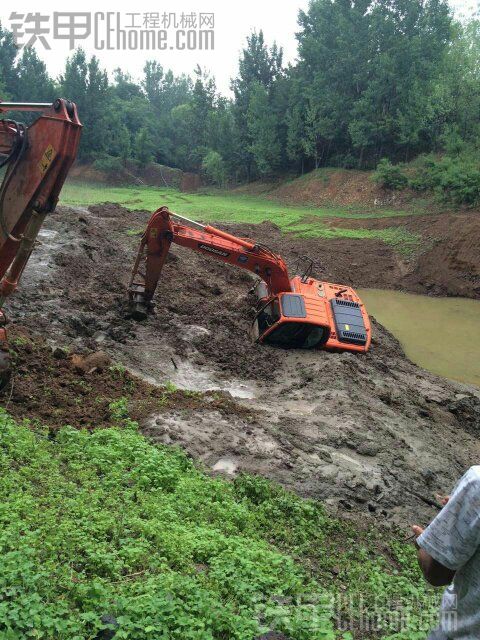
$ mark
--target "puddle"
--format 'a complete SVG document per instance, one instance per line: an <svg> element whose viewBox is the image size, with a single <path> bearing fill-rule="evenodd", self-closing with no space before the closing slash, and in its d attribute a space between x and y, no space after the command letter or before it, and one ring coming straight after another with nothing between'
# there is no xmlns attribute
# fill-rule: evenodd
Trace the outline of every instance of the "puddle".
<svg viewBox="0 0 480 640"><path fill-rule="evenodd" d="M194 367L189 361L176 362L177 368L170 378L173 383L180 388L196 391L224 391L228 392L234 397L244 399L253 399L256 395L256 389L254 384L247 381L234 380L219 381L215 379L210 371Z"/></svg>
<svg viewBox="0 0 480 640"><path fill-rule="evenodd" d="M58 234L58 232L54 230L47 229L43 227L41 229L38 234L38 238L43 239L54 239Z"/></svg>
<svg viewBox="0 0 480 640"><path fill-rule="evenodd" d="M459 381L480 386L480 301L462 298L441 298L410 294L396 291L372 289L359 289L359 294L365 303L368 312L374 316L389 330L394 334L401 343L408 357L417 364L439 375Z"/></svg>
<svg viewBox="0 0 480 640"><path fill-rule="evenodd" d="M220 458L212 468L213 471L225 473L229 475L234 475L238 467L236 463L232 459L228 458Z"/></svg>

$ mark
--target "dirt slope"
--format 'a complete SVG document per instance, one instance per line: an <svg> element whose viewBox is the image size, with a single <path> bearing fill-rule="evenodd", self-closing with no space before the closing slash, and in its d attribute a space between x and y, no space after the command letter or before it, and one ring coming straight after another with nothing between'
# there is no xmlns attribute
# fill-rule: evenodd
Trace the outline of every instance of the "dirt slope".
<svg viewBox="0 0 480 640"><path fill-rule="evenodd" d="M403 257L390 248L375 241L375 252L364 253L364 244L342 241L355 260L359 260L362 268L358 278L352 272L352 277L371 286L372 276L384 282L380 286L399 288L418 293L476 298L480 298L480 213L476 211L465 212L428 214L379 219L331 219L330 224L336 227L382 229L389 227L401 227L421 237L421 244L413 256ZM359 246L359 251L355 253L355 246ZM383 257L383 264L378 263Z"/></svg>
<svg viewBox="0 0 480 640"><path fill-rule="evenodd" d="M167 263L157 297L157 312L141 325L126 318L125 291L138 240L127 232L145 225L149 214L109 205L81 209L61 208L49 218L39 246L31 259L20 290L9 306L16 323L44 336L51 345L66 345L74 352L103 351L153 383L169 380L187 388L228 390L238 397L237 408L224 412L217 406L168 407L139 414L143 429L156 441L179 444L213 470L231 474L243 470L265 474L304 494L326 500L331 507L405 524L406 519L427 520L434 512L429 502L435 491L446 491L464 469L479 460L480 393L470 388L435 377L407 361L394 337L376 324L373 348L367 357L319 352L284 351L251 344L246 334L252 311L248 290L252 281L248 274L176 247ZM237 227L238 233L266 240L294 265L297 255L306 253L304 242L281 236L273 225L261 225L257 228ZM347 266L332 255L323 271L326 277L339 278ZM16 413L35 417L35 408L18 401ZM48 387L48 378L40 389L34 376L30 381L32 397ZM95 405L95 388L81 401ZM4 403L15 394L7 388ZM48 414L38 415L48 422Z"/></svg>
<svg viewBox="0 0 480 640"><path fill-rule="evenodd" d="M411 195L401 194L393 192L386 192L370 179L372 172L351 170L331 169L323 169L305 175L299 178L284 183L274 188L270 193L271 197L292 204L304 203L319 206L339 205L343 206L373 204L380 205L388 205L399 204L403 201L411 199Z"/></svg>
<svg viewBox="0 0 480 640"><path fill-rule="evenodd" d="M274 182L264 182L258 181L239 187L235 190L241 193L261 194L276 200L291 204L300 204L313 205L318 207L335 205L342 206L381 206L396 207L418 200L418 195L411 190L395 191L385 190L371 179L373 171L364 171L351 169L329 168L322 168L291 179L278 179Z"/></svg>
<svg viewBox="0 0 480 640"><path fill-rule="evenodd" d="M256 194L291 205L311 205L319 207L341 206L355 208L357 213L370 213L387 208L398 211L400 217L347 219L333 217L326 223L333 228L359 228L379 230L391 227L402 227L420 238L419 246L413 255L406 257L379 241L374 240L357 242L347 239L316 241L317 253L321 253L327 264L332 261L339 277L350 280L354 285L405 289L416 293L480 298L480 211L467 209L454 212L442 206L432 198L426 207L423 193L419 203L419 194L409 190L391 191L383 189L371 180L372 172L336 169L321 169L279 184L253 183L236 190L240 192ZM305 245L312 251L313 244ZM424 215L417 212L424 209ZM414 211L415 215L405 215Z"/></svg>

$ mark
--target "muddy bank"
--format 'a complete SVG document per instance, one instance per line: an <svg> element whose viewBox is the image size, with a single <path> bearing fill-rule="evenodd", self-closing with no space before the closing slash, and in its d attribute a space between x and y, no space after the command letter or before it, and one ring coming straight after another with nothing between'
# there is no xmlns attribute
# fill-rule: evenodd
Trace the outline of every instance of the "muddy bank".
<svg viewBox="0 0 480 640"><path fill-rule="evenodd" d="M215 405L151 408L138 416L144 432L159 442L179 444L215 472L230 474L246 471L264 474L303 494L325 500L333 510L364 514L391 522L405 523L408 519L425 521L432 515L431 496L437 491L446 491L465 468L479 461L480 395L476 390L435 377L408 362L396 340L376 323L372 351L366 356L282 350L251 344L246 333L253 310L248 291L253 279L246 273L175 246L157 293L156 313L141 325L126 317L125 291L139 238L132 234L145 226L149 214L107 205L81 209L61 208L49 218L39 246L32 257L19 292L10 303L10 317L33 333L41 334L52 347L67 346L71 352L85 353L101 350L153 383L172 381L178 385L203 390L210 388L228 389L238 397L227 412ZM237 226L235 232L267 242L293 266L298 256L314 250L323 264L317 275L342 282L347 269L356 269L352 256L324 255L322 243L281 236L272 224L255 227ZM37 409L20 402L18 411L35 417ZM29 381L32 397L39 393L35 375ZM95 392L81 396L83 404L93 403ZM25 381L28 356L19 375Z"/></svg>
<svg viewBox="0 0 480 640"><path fill-rule="evenodd" d="M237 406L228 393L212 392L201 394L175 388L171 385L153 385L132 374L123 366L113 361L106 352L83 349L83 353L60 347L52 347L46 339L24 327L16 326L11 328L9 336L13 373L9 386L0 397L2 406L14 417L21 420L32 419L49 427L50 434L67 424L75 428L90 430L109 426L126 414L122 402L128 398L128 416L135 421L147 424L152 414L160 415L174 411L179 415L189 416L193 412L201 413L214 411L228 419L230 415L241 415L247 421L252 419L248 409Z"/></svg>
<svg viewBox="0 0 480 640"><path fill-rule="evenodd" d="M361 271L358 275L352 268L350 277L356 281L358 276L364 279L366 286L378 286L370 284L372 277L378 279L380 288L397 288L415 293L473 298L480 298L480 213L475 211L470 212L431 214L379 219L331 219L330 224L335 227L379 229L398 226L421 237L419 248L410 257L402 257L395 253L393 249L385 247L383 253L378 246L381 261L373 255L362 255L363 251L355 252L355 243L348 242ZM386 270L379 273L372 273L379 268ZM365 241L361 241L362 249Z"/></svg>
<svg viewBox="0 0 480 640"><path fill-rule="evenodd" d="M237 192L261 196L289 205L307 205L317 207L352 207L359 213L369 214L386 209L397 211L398 217L357 219L333 218L325 222L333 228L360 228L380 230L397 226L419 236L419 245L412 255L405 257L381 241L340 239L305 241L305 247L323 259L327 272L333 270L342 279L358 287L389 288L402 289L413 293L480 298L480 211L465 209L454 212L431 197L426 207L425 195L408 190L390 191L382 188L371 179L373 172L336 169L322 169L291 180L278 183L257 182L237 188Z"/></svg>

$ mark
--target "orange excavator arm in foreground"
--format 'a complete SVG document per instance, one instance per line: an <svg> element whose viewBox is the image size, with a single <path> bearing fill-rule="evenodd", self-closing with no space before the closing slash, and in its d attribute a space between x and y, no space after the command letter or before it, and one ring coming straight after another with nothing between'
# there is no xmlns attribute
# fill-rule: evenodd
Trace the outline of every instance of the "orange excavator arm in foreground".
<svg viewBox="0 0 480 640"><path fill-rule="evenodd" d="M0 112L25 111L41 112L40 117L29 127L9 119L0 119L0 168L7 168L0 189L0 387L8 375L8 359L6 355L6 344L5 317L1 310L6 298L14 292L32 251L39 231L46 215L54 210L62 187L78 151L81 129L75 104L63 99L57 99L52 103L14 103L0 102Z"/></svg>
<svg viewBox="0 0 480 640"><path fill-rule="evenodd" d="M371 330L369 318L363 303L351 287L316 280L307 274L290 278L284 260L265 246L251 240L237 237L208 225L203 225L170 212L167 207L161 207L151 216L141 241L129 286L129 296L133 315L138 319L144 318L153 306L152 300L172 242L252 272L260 278L255 288L258 302L256 317L252 325L251 335L256 341L284 347L311 348L359 352L368 352L371 340Z"/></svg>

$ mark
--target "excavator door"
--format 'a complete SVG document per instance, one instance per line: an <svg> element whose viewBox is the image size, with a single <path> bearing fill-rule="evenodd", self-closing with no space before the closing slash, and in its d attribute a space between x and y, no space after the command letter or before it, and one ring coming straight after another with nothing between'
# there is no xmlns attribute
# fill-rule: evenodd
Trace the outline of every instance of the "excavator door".
<svg viewBox="0 0 480 640"><path fill-rule="evenodd" d="M286 348L304 348L308 349L321 347L326 343L330 335L330 326L326 324L321 324L308 318L305 301L301 294L289 293L284 293L270 299L258 312L252 324L250 335L254 341L265 343Z"/></svg>

